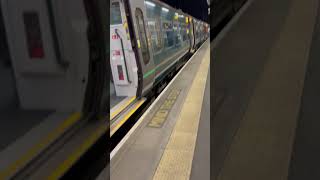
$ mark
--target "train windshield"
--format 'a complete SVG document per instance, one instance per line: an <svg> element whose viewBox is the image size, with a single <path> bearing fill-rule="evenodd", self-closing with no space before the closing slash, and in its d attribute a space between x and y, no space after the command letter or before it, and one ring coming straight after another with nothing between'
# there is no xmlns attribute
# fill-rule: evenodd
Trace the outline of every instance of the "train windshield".
<svg viewBox="0 0 320 180"><path fill-rule="evenodd" d="M122 21L120 7L120 3L118 2L114 2L112 3L111 4L111 14L110 21L111 25L123 24L122 23Z"/></svg>

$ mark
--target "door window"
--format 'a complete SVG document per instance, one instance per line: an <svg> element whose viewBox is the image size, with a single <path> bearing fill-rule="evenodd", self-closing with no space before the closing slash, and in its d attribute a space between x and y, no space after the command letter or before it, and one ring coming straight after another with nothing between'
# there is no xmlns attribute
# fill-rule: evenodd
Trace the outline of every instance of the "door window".
<svg viewBox="0 0 320 180"><path fill-rule="evenodd" d="M143 60L145 64L148 64L150 59L150 55L149 53L147 37L146 33L144 20L142 11L140 9L136 9L136 17L138 32L139 37L138 42L138 47L140 48L142 55Z"/></svg>
<svg viewBox="0 0 320 180"><path fill-rule="evenodd" d="M122 20L121 15L120 5L119 2L114 2L112 3L111 4L111 14L110 19L111 23L110 21L111 25L113 25L122 24Z"/></svg>

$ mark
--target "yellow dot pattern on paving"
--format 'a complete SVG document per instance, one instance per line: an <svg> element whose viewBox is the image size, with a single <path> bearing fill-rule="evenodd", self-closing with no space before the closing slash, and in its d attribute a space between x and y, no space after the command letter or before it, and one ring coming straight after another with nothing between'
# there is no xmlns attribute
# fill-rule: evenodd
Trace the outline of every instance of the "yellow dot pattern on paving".
<svg viewBox="0 0 320 180"><path fill-rule="evenodd" d="M195 147L197 135L198 128L202 106L202 104L205 88L210 62L210 48L208 48L205 53L206 53L201 63L195 78L189 91L179 116L178 117L177 122L172 133L153 178L155 180L185 180L189 179L191 171L192 163Z"/></svg>
<svg viewBox="0 0 320 180"><path fill-rule="evenodd" d="M181 90L174 89L170 92L169 96L166 99L164 103L160 106L160 108L152 119L148 125L149 127L158 128L162 127L162 126L166 120L172 107L176 101L179 95Z"/></svg>

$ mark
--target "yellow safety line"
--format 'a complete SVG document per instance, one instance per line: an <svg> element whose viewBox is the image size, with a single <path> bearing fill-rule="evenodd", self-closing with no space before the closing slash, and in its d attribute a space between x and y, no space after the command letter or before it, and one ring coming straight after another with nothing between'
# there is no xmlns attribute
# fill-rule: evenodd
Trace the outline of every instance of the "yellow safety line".
<svg viewBox="0 0 320 180"><path fill-rule="evenodd" d="M107 125L105 126L99 127L99 129L92 134L80 147L76 149L74 153L73 153L61 164L60 164L58 168L53 171L51 175L46 178L49 180L55 180L61 177L64 173L68 171L73 164L95 143L97 139L103 135L107 130L108 129ZM145 101L146 100L141 100L135 107L135 108L130 111L116 126L116 127L112 129L111 134L114 134L129 118ZM137 97L133 97L130 101L127 101L130 103Z"/></svg>
<svg viewBox="0 0 320 180"><path fill-rule="evenodd" d="M192 83L192 84L177 120L176 124L164 151L159 164L154 175L153 180L175 180L177 179L182 180L188 180L190 177L194 152L196 141L202 106L203 99L208 72L210 61L210 48L208 48L199 68L195 78Z"/></svg>
<svg viewBox="0 0 320 180"><path fill-rule="evenodd" d="M111 129L110 136L111 136L125 123L138 108L146 101L144 100L140 100L138 104L127 114L126 115L115 127Z"/></svg>
<svg viewBox="0 0 320 180"><path fill-rule="evenodd" d="M56 180L63 176L72 166L88 149L105 133L106 133L108 128L107 125L103 125L105 126L101 126L88 137L82 145L78 148L65 160L45 179L49 180Z"/></svg>
<svg viewBox="0 0 320 180"><path fill-rule="evenodd" d="M62 133L64 133L66 129L70 127L81 118L81 113L74 113L69 117L60 124L57 128L52 131L43 139L37 144L30 149L23 155L22 154L21 158L17 160L5 169L5 170L0 172L0 179L6 179L12 176L17 171L29 162L33 157L47 146L54 140L59 137Z"/></svg>
<svg viewBox="0 0 320 180"><path fill-rule="evenodd" d="M123 104L112 113L111 112L110 120L111 120L116 116L122 111L136 99L136 96L133 97L129 99L131 100L129 100L124 104Z"/></svg>

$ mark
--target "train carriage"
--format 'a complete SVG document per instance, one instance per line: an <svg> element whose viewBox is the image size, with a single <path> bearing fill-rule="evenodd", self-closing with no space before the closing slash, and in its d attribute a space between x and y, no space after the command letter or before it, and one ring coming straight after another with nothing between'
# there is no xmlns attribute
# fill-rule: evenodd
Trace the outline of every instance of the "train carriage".
<svg viewBox="0 0 320 180"><path fill-rule="evenodd" d="M195 18L181 11L175 9L157 0L113 0L109 1L99 0L66 0L30 0L26 1L12 0L0 0L0 29L1 47L0 60L1 78L5 85L1 88L0 117L2 130L7 133L0 141L0 157L9 157L9 161L0 161L0 167L7 168L0 173L0 179L9 179L14 176L21 180L26 174L34 179L47 179L37 177L43 175L41 171L49 167L57 167L59 163L53 159L66 159L80 148L82 152L77 153L77 160L92 147L83 148L83 144L87 139L82 137L90 137L89 140L98 142L108 131L109 124L111 135L140 107L149 93L155 90L169 74L173 74L177 68L183 64L182 57L195 51L200 43L195 22ZM109 112L107 104L109 100L108 95L110 95L110 119L106 120L106 116ZM112 76L112 81L108 82L105 74L109 72ZM111 16L106 12L107 2L111 7ZM106 31L110 19L110 34ZM62 176L69 167L56 176ZM109 93L107 82L112 86ZM74 161L70 166L78 162Z"/></svg>
<svg viewBox="0 0 320 180"><path fill-rule="evenodd" d="M195 51L206 38L204 27L205 23L193 17L162 2L155 0L112 0L111 3L110 48L110 64L112 72L112 81L110 84L111 114L119 112L117 104L130 104L126 102L136 100L147 95L160 86L163 80L177 68L184 56ZM111 119L116 116L114 114Z"/></svg>
<svg viewBox="0 0 320 180"><path fill-rule="evenodd" d="M146 96L161 85L162 81L176 69L181 63L184 56L195 51L206 38L205 23L158 0L111 0L111 17L110 36L111 44L110 49L111 51L110 64L112 71L113 82L111 83L112 89L111 99L118 100L110 103L115 105L126 99L127 101L133 98Z"/></svg>

